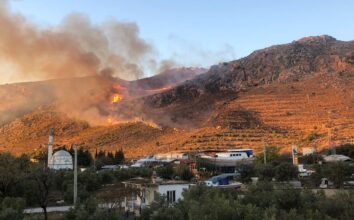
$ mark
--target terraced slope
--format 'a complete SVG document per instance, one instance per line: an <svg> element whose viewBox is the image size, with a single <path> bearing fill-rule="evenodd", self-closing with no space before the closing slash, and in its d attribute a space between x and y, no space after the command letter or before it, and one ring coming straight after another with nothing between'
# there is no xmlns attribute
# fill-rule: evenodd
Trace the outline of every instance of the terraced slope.
<svg viewBox="0 0 354 220"><path fill-rule="evenodd" d="M304 146L312 144L305 139L312 133L317 133L319 137L311 142L319 147L324 147L328 145L329 132L332 141L338 144L343 143L350 142L354 134L354 100L353 87L354 79L352 75L323 74L316 74L300 81L286 84L278 83L251 90L251 91L239 94L239 97L231 101L219 111L221 112L214 123L232 127L242 125L237 117L226 117L229 115L240 110L253 116L254 120L248 120L248 122L255 121L252 130L256 130L260 127L276 131L282 130L285 131L287 141L280 137L270 140L266 135L262 135L262 139L272 144L280 146L285 145L289 146L292 142Z"/></svg>
<svg viewBox="0 0 354 220"><path fill-rule="evenodd" d="M114 150L123 148L129 158L147 154L172 150L181 150L221 148L249 147L259 151L263 144L276 145L284 152L290 150L290 144L296 144L301 147L314 145L319 148L327 147L329 141L337 144L351 142L354 134L354 42L338 41L330 36L320 36L301 39L288 44L275 46L257 51L242 59L214 66L207 72L185 82L179 82L176 87L142 97L138 96L119 107L116 113L138 118L140 120L113 125L97 126L74 118L63 108L50 109L51 103L43 102L44 107L27 109L27 104L31 102L21 94L21 110L25 109L27 113L21 111L15 120L6 119L7 123L0 128L0 149L16 153L27 152L45 148L49 127L53 126L56 131L55 144L69 146L75 143L93 150L98 149ZM110 107L110 97L101 94L112 94L115 82L106 81L93 91L87 90L89 96L79 104L84 107L90 107L90 99L103 115L106 106L106 112ZM16 101L10 99L8 107L0 109L17 112ZM154 83L154 79L148 79L149 85L160 85L160 82ZM5 86L1 93L6 94Z"/></svg>

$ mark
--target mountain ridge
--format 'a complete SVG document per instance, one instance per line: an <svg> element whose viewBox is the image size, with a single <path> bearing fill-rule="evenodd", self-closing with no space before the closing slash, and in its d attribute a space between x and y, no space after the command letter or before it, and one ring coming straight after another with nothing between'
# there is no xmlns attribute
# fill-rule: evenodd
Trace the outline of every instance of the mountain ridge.
<svg viewBox="0 0 354 220"><path fill-rule="evenodd" d="M63 120L63 126L57 126L57 129L70 128L62 133L58 132L57 144L67 145L78 143L92 150L96 147L109 150L124 148L129 158L159 151L222 148L249 147L259 151L264 142L280 147L281 151L288 152L290 144L297 144L301 147L316 145L319 149L328 146L329 139L338 144L347 142L353 137L354 113L354 41L339 41L332 37L325 35L302 38L287 44L277 45L256 51L241 59L212 66L206 73L197 74L192 78L187 74L186 81L181 80L171 87L150 91L143 89L144 94L138 93L131 96L125 90L125 84L121 82L111 82L108 78L108 83L99 86L94 92L89 90L94 96L84 97L82 106L89 108L93 106L104 119L109 116L120 118L121 123L109 125L86 125L71 117L51 121L45 127L31 128L27 123L37 117L42 125L40 110L31 109L26 116L20 116L16 119L26 134L39 133L38 141L30 142L26 140L20 143L9 139L8 135L19 141L20 131L2 129L2 131L12 133L0 136L0 146L7 146L5 149L15 152L26 149L26 144L33 145L45 144L46 136L44 131L49 126L55 126L58 121ZM122 103L112 105L110 100L112 95L121 92L123 96ZM44 116L47 112L70 113L64 109L59 109L54 106L54 110L44 108ZM317 133L316 138L311 140L307 137L312 133ZM29 151L35 147L30 146Z"/></svg>

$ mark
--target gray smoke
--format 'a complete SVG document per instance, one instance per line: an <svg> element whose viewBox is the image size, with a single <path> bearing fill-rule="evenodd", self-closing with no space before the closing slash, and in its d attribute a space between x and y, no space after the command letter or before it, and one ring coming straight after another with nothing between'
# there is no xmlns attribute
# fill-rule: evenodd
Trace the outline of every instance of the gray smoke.
<svg viewBox="0 0 354 220"><path fill-rule="evenodd" d="M92 23L88 17L82 14L73 13L65 17L59 26L53 27L41 28L29 22L24 16L10 12L7 1L0 2L0 25L1 29L0 42L0 63L2 67L0 71L0 84L15 81L25 81L84 76L99 74L102 70L107 69L115 76L124 79L131 80L139 78L143 76L143 66L154 61L154 50L148 43L139 36L139 28L135 23L121 22L112 19L97 25Z"/></svg>

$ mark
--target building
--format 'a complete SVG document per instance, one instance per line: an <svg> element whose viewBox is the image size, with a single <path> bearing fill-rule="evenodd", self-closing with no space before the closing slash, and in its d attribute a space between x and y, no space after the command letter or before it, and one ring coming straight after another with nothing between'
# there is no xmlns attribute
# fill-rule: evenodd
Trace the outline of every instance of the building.
<svg viewBox="0 0 354 220"><path fill-rule="evenodd" d="M302 149L302 153L304 156L307 155L311 155L315 153L316 151L314 147L303 147Z"/></svg>
<svg viewBox="0 0 354 220"><path fill-rule="evenodd" d="M216 169L223 172L228 173L235 172L238 167L243 164L250 164L254 162L255 158L253 155L253 149L230 149L228 150L215 150L205 151L202 153L198 154L196 159L198 166L207 169Z"/></svg>
<svg viewBox="0 0 354 220"><path fill-rule="evenodd" d="M101 170L104 171L113 171L119 168L119 166L117 165L105 165L101 167Z"/></svg>
<svg viewBox="0 0 354 220"><path fill-rule="evenodd" d="M204 182L206 186L209 186L223 188L232 188L237 189L241 187L242 185L241 183L233 180L235 178L241 177L239 173L226 173L215 176L214 176Z"/></svg>
<svg viewBox="0 0 354 220"><path fill-rule="evenodd" d="M343 155L342 155L332 154L334 155L324 156L323 158L325 162L338 162L351 161L351 158L347 156Z"/></svg>
<svg viewBox="0 0 354 220"><path fill-rule="evenodd" d="M64 150L60 150L56 152L51 156L50 164L49 162L49 168L56 170L67 169L73 170L73 162L72 155L68 152Z"/></svg>
<svg viewBox="0 0 354 220"><path fill-rule="evenodd" d="M151 205L155 201L157 200L159 196L164 196L168 202L172 204L183 198L182 192L185 190L190 188L194 184L184 181L169 180L169 181L162 180L162 179L158 177L152 180L141 178L134 178L124 182L123 183L125 187L131 189L132 193L131 196L125 198L123 205L126 211L134 212L139 215L142 209Z"/></svg>
<svg viewBox="0 0 354 220"><path fill-rule="evenodd" d="M67 169L73 169L73 160L72 155L68 152L64 150L60 150L56 152L53 155L53 147L54 133L54 129L52 128L51 127L50 132L48 144L48 163L47 161L48 168L56 170Z"/></svg>
<svg viewBox="0 0 354 220"><path fill-rule="evenodd" d="M172 160L176 159L181 160L185 160L189 159L189 157L187 153L181 152L171 152L167 153L163 153L155 154L155 158L161 160L174 159Z"/></svg>

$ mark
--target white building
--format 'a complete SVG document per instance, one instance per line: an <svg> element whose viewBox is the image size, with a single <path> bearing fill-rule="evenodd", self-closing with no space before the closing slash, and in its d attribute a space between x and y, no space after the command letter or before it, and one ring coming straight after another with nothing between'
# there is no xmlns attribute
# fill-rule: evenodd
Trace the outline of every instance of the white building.
<svg viewBox="0 0 354 220"><path fill-rule="evenodd" d="M343 155L339 155L336 154L332 155L326 156L323 158L325 162L338 162L351 161L351 158L347 156Z"/></svg>
<svg viewBox="0 0 354 220"><path fill-rule="evenodd" d="M314 147L303 147L302 150L302 154L305 155L310 155L315 153L316 152Z"/></svg>
<svg viewBox="0 0 354 220"><path fill-rule="evenodd" d="M51 128L48 142L48 160L47 162L48 168L56 170L67 169L73 169L73 159L70 153L64 150L60 150L56 152L53 155L53 146L54 134L54 130L55 129Z"/></svg>
<svg viewBox="0 0 354 220"><path fill-rule="evenodd" d="M126 197L123 203L123 207L126 209L124 210L134 212L139 215L141 210L142 209L147 206L150 206L153 202L157 200L159 196L164 196L168 202L172 204L183 198L182 194L184 190L188 189L194 184L184 181L177 181L173 180L169 181L164 181L158 177L154 183L150 180L141 178L134 178L122 183L125 185L126 188L136 189L134 194L133 192L131 197Z"/></svg>
<svg viewBox="0 0 354 220"><path fill-rule="evenodd" d="M171 152L167 153L163 153L155 154L155 158L161 160L166 159L164 160L169 159L176 159L185 160L189 159L188 155L187 153L179 152Z"/></svg>
<svg viewBox="0 0 354 220"><path fill-rule="evenodd" d="M64 150L60 150L56 152L51 156L51 157L49 165L49 168L56 170L67 169L73 169L73 161L72 157L70 153Z"/></svg>

